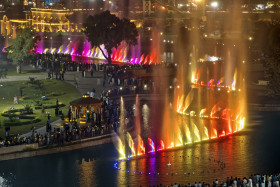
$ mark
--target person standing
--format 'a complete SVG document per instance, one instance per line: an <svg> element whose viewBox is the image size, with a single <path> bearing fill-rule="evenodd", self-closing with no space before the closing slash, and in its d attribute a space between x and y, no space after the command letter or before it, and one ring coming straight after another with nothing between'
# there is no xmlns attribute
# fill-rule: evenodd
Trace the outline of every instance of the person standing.
<svg viewBox="0 0 280 187"><path fill-rule="evenodd" d="M24 96L23 95L23 89L24 88L20 87L20 97Z"/></svg>
<svg viewBox="0 0 280 187"><path fill-rule="evenodd" d="M16 94L14 97L14 104L18 104L18 99Z"/></svg>
<svg viewBox="0 0 280 187"><path fill-rule="evenodd" d="M78 77L75 76L74 79L74 83L76 87L77 89L78 87L79 81Z"/></svg>
<svg viewBox="0 0 280 187"><path fill-rule="evenodd" d="M50 130L50 125L48 121L47 120L46 127L46 132L49 132Z"/></svg>
<svg viewBox="0 0 280 187"><path fill-rule="evenodd" d="M59 106L59 102L57 98L56 100L56 108L60 107Z"/></svg>
<svg viewBox="0 0 280 187"><path fill-rule="evenodd" d="M7 126L6 128L5 126L5 136L8 137L9 137L10 127L11 126Z"/></svg>
<svg viewBox="0 0 280 187"><path fill-rule="evenodd" d="M35 128L36 127L32 126L31 131L31 136L34 137L35 133Z"/></svg>
<svg viewBox="0 0 280 187"><path fill-rule="evenodd" d="M68 115L68 122L70 122L72 117L72 112L70 107L69 106Z"/></svg>

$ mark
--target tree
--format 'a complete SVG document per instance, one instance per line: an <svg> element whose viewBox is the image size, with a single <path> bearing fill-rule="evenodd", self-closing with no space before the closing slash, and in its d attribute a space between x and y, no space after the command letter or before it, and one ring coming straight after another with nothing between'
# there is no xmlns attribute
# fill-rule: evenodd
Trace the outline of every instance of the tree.
<svg viewBox="0 0 280 187"><path fill-rule="evenodd" d="M255 26L254 39L252 44L254 48L259 50L265 54L270 56L273 54L275 54L274 50L276 50L280 51L280 22L275 20L272 22L273 23L260 21L255 23Z"/></svg>
<svg viewBox="0 0 280 187"><path fill-rule="evenodd" d="M40 39L40 36L35 34L31 29L32 28L26 28L21 31L21 32L12 42L11 46L8 47L8 59L10 59L14 62L13 63L17 65L17 72L20 73L21 73L21 65L24 60L33 55L34 55L34 51L36 51L37 46Z"/></svg>
<svg viewBox="0 0 280 187"><path fill-rule="evenodd" d="M265 69L264 74L265 78L268 82L267 88L266 90L266 94L271 97L278 96L280 95L280 55L279 51L273 54L275 55L267 57L266 56L264 67Z"/></svg>
<svg viewBox="0 0 280 187"><path fill-rule="evenodd" d="M253 47L254 48L260 51L261 51L264 56L264 76L268 83L266 93L267 91L267 95L272 97L280 95L280 33L280 22L276 21L271 22L273 23L263 22L257 22L255 28L255 34L254 38Z"/></svg>
<svg viewBox="0 0 280 187"><path fill-rule="evenodd" d="M92 46L93 47L98 47L101 51L104 57L105 57L109 64L111 64L111 56L113 48L117 48L121 43L123 41L130 45L136 45L137 43L138 32L134 23L129 20L125 18L121 19L114 15L109 12L111 11L106 11L99 14L93 16L89 15L84 24L84 32ZM101 47L103 44L107 52L107 56L104 51Z"/></svg>

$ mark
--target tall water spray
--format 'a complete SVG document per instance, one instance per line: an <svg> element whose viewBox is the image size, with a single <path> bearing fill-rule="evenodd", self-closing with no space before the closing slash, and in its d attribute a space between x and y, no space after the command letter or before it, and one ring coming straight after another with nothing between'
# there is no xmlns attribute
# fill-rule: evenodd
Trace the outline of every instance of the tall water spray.
<svg viewBox="0 0 280 187"><path fill-rule="evenodd" d="M123 159L127 157L126 152L124 137L125 123L125 110L123 98L122 96L120 99L120 115L119 124L118 133L114 133L113 140L114 138L114 144L119 153L119 159ZM130 142L131 143L131 147L132 147L132 143ZM128 136L130 136L129 134Z"/></svg>

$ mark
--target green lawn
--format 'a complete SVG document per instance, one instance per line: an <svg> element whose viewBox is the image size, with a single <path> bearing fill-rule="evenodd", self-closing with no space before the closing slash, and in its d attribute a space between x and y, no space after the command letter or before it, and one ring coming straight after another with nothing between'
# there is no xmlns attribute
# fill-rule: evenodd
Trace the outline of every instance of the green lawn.
<svg viewBox="0 0 280 187"><path fill-rule="evenodd" d="M65 107L60 108L63 112L66 117L67 115L69 102L80 97L81 97L80 93L75 87L70 84L63 81L55 80L35 80L36 84L31 84L30 81L6 82L0 83L0 112L2 113L8 110L12 107L16 109L23 109L27 104L32 106L34 112L33 116L38 117L41 121L35 124L31 124L19 126L11 126L10 134L22 134L30 131L30 130L33 125L37 128L45 125L47 120L46 112L49 112L51 115L51 122L59 118L54 115L54 108L49 109L45 109L45 113L42 113L42 110L40 109L35 110L35 105L42 104L45 106L56 105L56 98L61 103L65 105ZM1 123L0 132L0 137L4 137L5 131L4 120L9 120L9 117L0 116L0 125ZM20 98L20 87L23 91L23 97L19 99L19 104L14 104L14 96L16 95ZM42 100L42 96L46 96L46 100Z"/></svg>
<svg viewBox="0 0 280 187"><path fill-rule="evenodd" d="M20 76L37 75L41 74L41 73L34 69L35 70L21 70L23 71L19 74L20 73L17 73L16 69L16 65L15 65L11 63L10 64L6 62L0 62L0 70L3 69L7 68L8 72L7 70L7 76Z"/></svg>

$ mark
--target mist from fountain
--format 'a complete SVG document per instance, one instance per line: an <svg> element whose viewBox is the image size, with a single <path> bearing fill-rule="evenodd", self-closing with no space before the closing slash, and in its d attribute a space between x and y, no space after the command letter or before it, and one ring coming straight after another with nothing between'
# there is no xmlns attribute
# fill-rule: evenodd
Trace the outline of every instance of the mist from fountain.
<svg viewBox="0 0 280 187"><path fill-rule="evenodd" d="M182 146L186 144L197 143L203 141L218 141L218 139L226 137L243 129L246 121L247 110L246 103L245 66L244 61L246 61L246 47L242 40L242 35L240 34L235 44L228 41L222 41L226 44L223 50L223 60L220 58L210 58L210 60L200 60L203 50L201 49L204 44L203 38L200 36L198 19L193 18L189 28L182 32L179 27L174 27L173 33L178 34L178 41L173 45L176 50L176 60L177 70L176 79L171 86L167 84L167 73L165 69L157 69L160 71L154 72L155 78L154 82L162 87L164 98L164 107L162 115L162 124L156 124L160 130L160 134L154 139L142 136L141 131L140 119L136 118L141 114L136 115L135 130L138 142L134 142L137 146L137 155L143 155L147 147L148 152L164 151L164 150ZM153 29L152 36L152 49L149 55L140 57L140 63L145 64L150 64L151 59L160 59L158 55L162 53L162 46L158 44L161 39L160 28ZM241 18L240 20L241 12L237 9L232 11L232 14L227 15L225 27L231 31L236 30L241 33L242 29ZM213 23L210 21L206 23L206 32L213 32ZM166 90L170 87L173 89L173 93L168 95ZM217 46L214 46L212 54L217 55ZM136 106L139 106L139 96L136 96ZM234 2L238 7L240 2ZM133 61L139 62L134 57ZM199 15L194 15L194 17L199 17Z"/></svg>

